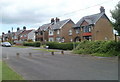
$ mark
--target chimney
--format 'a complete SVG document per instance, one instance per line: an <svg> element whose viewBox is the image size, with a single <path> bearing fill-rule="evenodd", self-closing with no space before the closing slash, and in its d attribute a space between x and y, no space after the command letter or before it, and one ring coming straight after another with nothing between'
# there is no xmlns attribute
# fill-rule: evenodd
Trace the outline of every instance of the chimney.
<svg viewBox="0 0 120 82"><path fill-rule="evenodd" d="M6 33L2 32L2 36L3 35Z"/></svg>
<svg viewBox="0 0 120 82"><path fill-rule="evenodd" d="M103 6L101 6L100 9L100 13L104 13L103 12L105 13L105 10Z"/></svg>
<svg viewBox="0 0 120 82"><path fill-rule="evenodd" d="M51 23L54 23L55 21L53 17L51 20Z"/></svg>
<svg viewBox="0 0 120 82"><path fill-rule="evenodd" d="M18 27L17 30L18 31L21 29Z"/></svg>
<svg viewBox="0 0 120 82"><path fill-rule="evenodd" d="M56 23L60 21L60 19L56 17L55 21L56 19Z"/></svg>
<svg viewBox="0 0 120 82"><path fill-rule="evenodd" d="M10 33L10 30L8 30L8 33Z"/></svg>
<svg viewBox="0 0 120 82"><path fill-rule="evenodd" d="M23 26L23 30L26 30L26 28L27 27Z"/></svg>

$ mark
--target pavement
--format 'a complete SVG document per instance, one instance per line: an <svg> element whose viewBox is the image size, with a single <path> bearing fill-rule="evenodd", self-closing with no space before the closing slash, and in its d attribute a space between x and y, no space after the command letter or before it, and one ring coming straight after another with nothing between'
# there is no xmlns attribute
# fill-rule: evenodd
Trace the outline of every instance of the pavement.
<svg viewBox="0 0 120 82"><path fill-rule="evenodd" d="M90 56L86 56L82 55L82 56L72 54L70 51L66 51L65 50L64 55L59 52L55 52L55 54L51 56L51 52L47 52L38 50L32 50L36 48L32 47L26 48L6 47L2 47L2 58L13 70L21 75L26 80L118 80L118 59L113 57L113 58L95 57ZM15 53L19 53L20 54L18 58ZM32 54L30 57L29 53L33 53Z"/></svg>

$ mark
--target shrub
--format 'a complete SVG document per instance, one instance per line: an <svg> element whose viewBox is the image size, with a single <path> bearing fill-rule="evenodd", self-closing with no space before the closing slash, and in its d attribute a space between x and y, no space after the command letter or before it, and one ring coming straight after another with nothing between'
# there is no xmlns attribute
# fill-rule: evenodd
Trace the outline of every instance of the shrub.
<svg viewBox="0 0 120 82"><path fill-rule="evenodd" d="M103 54L101 56L105 55L103 56L107 55L105 56L116 56L120 55L120 42L110 41L93 41L95 42L91 41L82 41L84 42L80 42L80 43L73 52L79 54L93 54L91 55L95 54L99 55L97 54Z"/></svg>
<svg viewBox="0 0 120 82"><path fill-rule="evenodd" d="M41 43L39 42L24 42L23 45L26 46L39 47L41 46Z"/></svg>
<svg viewBox="0 0 120 82"><path fill-rule="evenodd" d="M49 46L50 49L56 49L67 50L71 50L75 47L74 46L76 47L79 43L71 43L73 42L68 43L64 43L52 42L47 42L46 45Z"/></svg>

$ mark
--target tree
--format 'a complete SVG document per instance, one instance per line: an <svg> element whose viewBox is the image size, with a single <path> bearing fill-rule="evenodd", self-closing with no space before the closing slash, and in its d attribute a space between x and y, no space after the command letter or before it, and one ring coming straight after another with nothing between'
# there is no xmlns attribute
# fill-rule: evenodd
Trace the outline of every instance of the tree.
<svg viewBox="0 0 120 82"><path fill-rule="evenodd" d="M120 36L120 1L119 1L114 10L111 11L112 17L115 21L113 22L112 23L114 27L114 28L118 33Z"/></svg>

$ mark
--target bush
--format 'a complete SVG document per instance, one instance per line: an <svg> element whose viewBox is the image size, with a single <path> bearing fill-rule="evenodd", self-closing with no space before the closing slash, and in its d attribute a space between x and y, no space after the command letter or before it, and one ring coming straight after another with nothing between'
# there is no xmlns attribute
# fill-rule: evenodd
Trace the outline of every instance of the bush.
<svg viewBox="0 0 120 82"><path fill-rule="evenodd" d="M52 42L47 42L46 45L49 46L50 49L55 49L68 50L72 50L74 46L76 46L80 43L71 43L73 42L68 43L64 43Z"/></svg>
<svg viewBox="0 0 120 82"><path fill-rule="evenodd" d="M80 42L80 43L73 52L79 54L93 54L91 55L96 54L100 54L98 55L103 54L101 56L105 55L103 56L107 55L105 56L116 56L120 55L120 42L110 41L93 41L95 42L91 41L83 41L85 42Z"/></svg>
<svg viewBox="0 0 120 82"><path fill-rule="evenodd" d="M24 42L23 45L26 46L39 47L41 46L41 43L39 42Z"/></svg>

